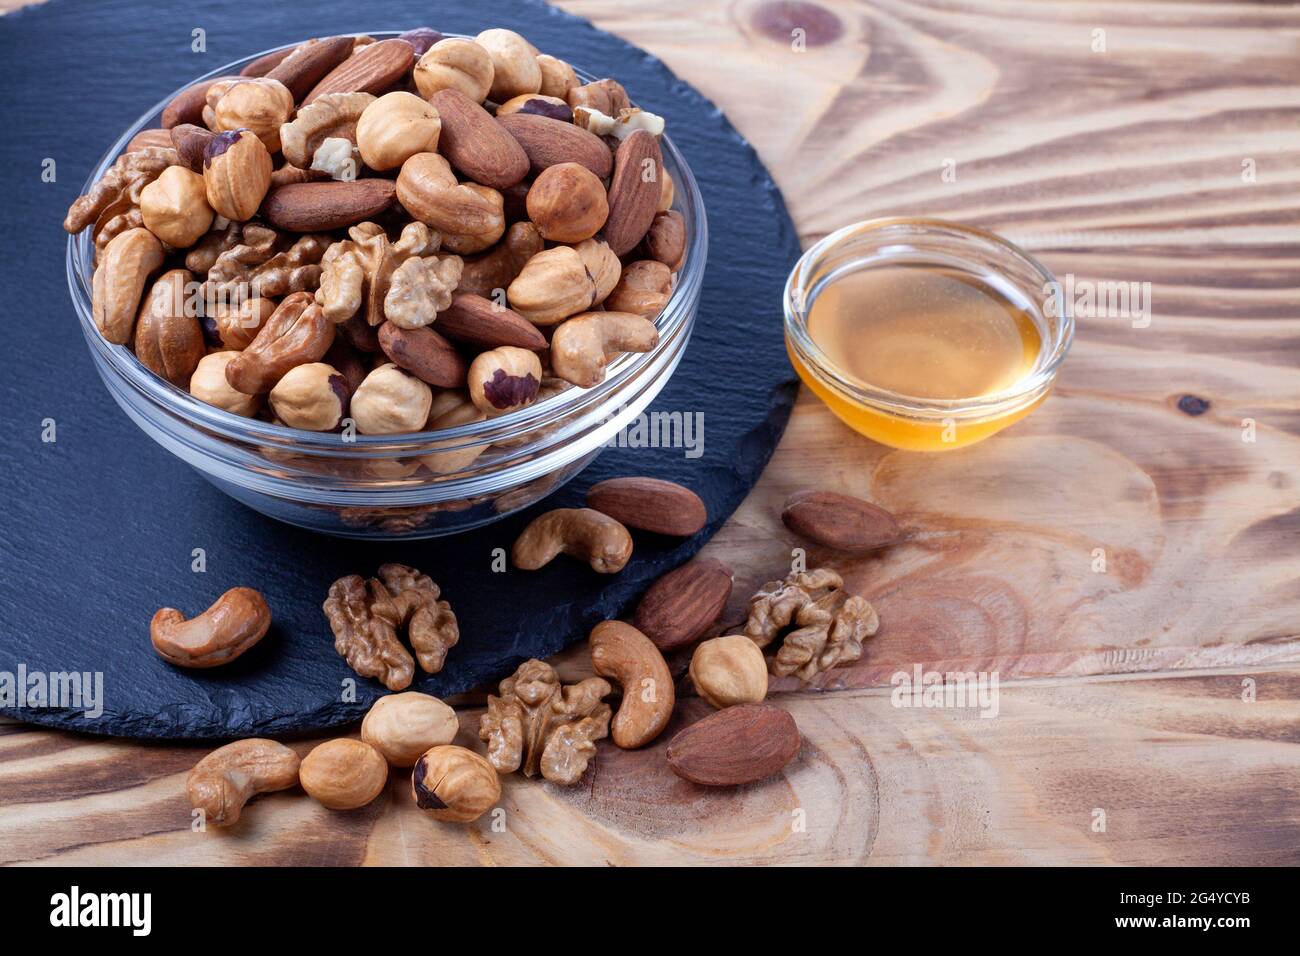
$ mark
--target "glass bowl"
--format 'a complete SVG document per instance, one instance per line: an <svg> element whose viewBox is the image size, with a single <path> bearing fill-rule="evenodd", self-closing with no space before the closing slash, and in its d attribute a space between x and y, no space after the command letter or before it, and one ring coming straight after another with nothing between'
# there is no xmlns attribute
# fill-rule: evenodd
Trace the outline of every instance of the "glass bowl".
<svg viewBox="0 0 1300 956"><path fill-rule="evenodd" d="M791 362L802 380L839 418L859 433L883 444L907 450L944 451L963 447L985 439L1029 414L1047 398L1075 332L1073 314L1052 274L1034 258L1006 239L981 229L935 219L889 218L866 221L840 229L808 248L793 269L784 293L785 338ZM844 276L860 270L898 266L935 268L950 271L989 287L1025 313L1035 326L1041 341L1034 361L1021 378L1006 388L970 398L952 399L918 398L870 385L835 363L813 340L808 327L809 312L820 291Z"/></svg>
<svg viewBox="0 0 1300 956"><path fill-rule="evenodd" d="M128 348L108 343L97 330L92 315L93 244L89 229L68 238L67 271L70 291L95 367L113 399L146 434L233 498L272 518L329 535L375 539L415 539L451 534L491 523L552 493L585 467L662 389L682 358L694 325L705 267L707 228L702 198L690 169L667 135L660 137L664 163L675 182L674 208L685 218L688 250L669 302L657 320L660 342L650 353L622 355L610 363L605 381L590 389L571 387L521 410L478 423L432 432L371 436L305 431L238 416L200 401L149 371ZM174 92L129 127L93 170L82 192L97 182L138 131L156 126ZM194 81L236 73L267 50L220 67ZM369 33L378 39L399 35L394 30ZM584 82L595 78L578 70Z"/></svg>

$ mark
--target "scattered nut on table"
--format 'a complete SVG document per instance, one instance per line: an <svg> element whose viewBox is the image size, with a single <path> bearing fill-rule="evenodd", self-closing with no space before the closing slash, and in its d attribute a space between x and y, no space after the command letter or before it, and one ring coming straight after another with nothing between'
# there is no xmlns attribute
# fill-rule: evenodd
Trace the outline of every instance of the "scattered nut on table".
<svg viewBox="0 0 1300 956"><path fill-rule="evenodd" d="M209 668L230 662L249 650L266 634L271 622L271 612L261 593L249 587L236 587L227 591L203 613L187 620L182 612L173 608L162 608L155 613L150 624L150 636L154 648L164 659L178 666L190 668Z"/></svg>
<svg viewBox="0 0 1300 956"><path fill-rule="evenodd" d="M459 641L459 626L448 602L440 599L440 589L432 580L415 569L399 564L386 564L379 569L378 577L366 580L357 575L344 576L333 583L323 607L335 639L335 649L358 674L379 679L391 690L403 690L410 684L414 673L413 657L397 639L397 629L404 627L422 669L429 674L442 670L448 652Z"/></svg>
<svg viewBox="0 0 1300 956"><path fill-rule="evenodd" d="M299 781L306 792L324 806L333 810L351 810L364 806L374 800L385 788L388 774L388 765L381 753L368 743L352 738L337 738L318 745L303 758L299 770Z"/></svg>
<svg viewBox="0 0 1300 956"><path fill-rule="evenodd" d="M231 826L237 822L247 801L257 794L287 789L299 783L300 759L293 750L273 740L257 738L250 738L225 745L202 758L189 773L185 787L192 807L203 812L204 823L219 827Z"/></svg>
<svg viewBox="0 0 1300 956"><path fill-rule="evenodd" d="M481 719L479 737L488 745L488 761L498 772L511 773L521 769L529 778L540 772L546 780L562 785L574 785L582 776L595 752L595 742L608 734L611 708L601 700L611 692L611 686L602 678L589 678L572 685L562 685L556 671L547 663L536 659L523 662L513 675L500 683L500 696L488 695L488 710Z"/></svg>
<svg viewBox="0 0 1300 956"><path fill-rule="evenodd" d="M633 542L625 526L613 518L589 508L573 509L564 508L548 511L532 521L515 541L512 551L513 564L524 570L538 570L562 553L588 563L595 572L608 574L616 573L625 567L632 554Z"/></svg>
<svg viewBox="0 0 1300 956"><path fill-rule="evenodd" d="M858 660L862 652L862 642L876 633L879 627L879 619L873 606L862 597L845 593L841 576L828 567L790 573L783 581L769 581L751 598L744 634L762 649L781 637L781 643L769 666L772 674L778 676L795 676L806 682L828 669Z"/></svg>
<svg viewBox="0 0 1300 956"><path fill-rule="evenodd" d="M437 697L417 692L405 692L380 697L366 714L361 727L361 739L379 750L391 765L399 767L412 767L419 756L435 746L452 743L459 726L455 711Z"/></svg>
<svg viewBox="0 0 1300 956"><path fill-rule="evenodd" d="M459 746L441 745L432 747L415 760L412 775L412 792L417 806L435 819L444 822L472 822L498 802L501 796L501 787L497 771L486 759L470 750Z"/></svg>
<svg viewBox="0 0 1300 956"><path fill-rule="evenodd" d="M671 674L659 649L643 634L634 627L621 621L610 620L599 623L590 634L589 644L593 668L597 674L615 681L622 688L622 700L611 724L611 736L616 745L625 750L644 746L656 738L668 724L676 700Z"/></svg>
<svg viewBox="0 0 1300 956"><path fill-rule="evenodd" d="M698 694L714 707L720 709L741 704L762 702L766 696L768 684L768 666L761 650L755 642L745 635L733 634L706 640L697 645L691 659L688 673Z"/></svg>

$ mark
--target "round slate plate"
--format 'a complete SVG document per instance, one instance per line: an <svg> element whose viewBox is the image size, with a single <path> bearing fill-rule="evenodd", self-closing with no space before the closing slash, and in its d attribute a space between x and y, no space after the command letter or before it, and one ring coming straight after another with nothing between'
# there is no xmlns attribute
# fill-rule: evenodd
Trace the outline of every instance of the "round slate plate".
<svg viewBox="0 0 1300 956"><path fill-rule="evenodd" d="M593 623L625 612L651 580L693 555L734 510L758 478L787 421L796 388L782 342L780 307L782 283L801 250L779 193L753 151L718 110L653 57L562 12L534 2L384 3L384 24L360 20L355 2L312 3L310 22L274 4L206 3L201 14L182 4L53 1L0 18L0 87L7 91L0 155L8 236L22 238L2 260L7 359L0 387L8 424L0 430L0 490L6 513L0 528L0 715L81 731L136 737L210 738L314 731L356 720L385 688L353 674L336 652L320 605L332 580L394 561L416 566L436 579L460 618L462 638L441 675L418 675L411 689L444 696L496 681L528 657L545 657L586 636ZM115 406L96 378L69 301L63 274L63 215L98 155L142 110L191 78L237 57L303 37L425 25L470 35L493 25L517 29L542 49L599 74L617 76L641 105L666 117L703 190L712 242L697 327L686 356L650 411L677 413L698 426L691 448L609 447L585 472L539 507L462 537L386 545L323 538L265 519L224 496L145 437ZM594 481L634 473L676 480L700 492L709 509L710 526L687 542L638 534L633 562L618 576L605 577L565 558L539 572L493 571L494 549L504 549L541 508L575 505ZM160 605L197 613L235 584L258 587L267 596L275 618L262 643L230 667L183 673L158 659L148 640L148 621ZM49 674L82 675L88 698L61 701L33 697ZM200 27L207 52L191 50Z"/></svg>

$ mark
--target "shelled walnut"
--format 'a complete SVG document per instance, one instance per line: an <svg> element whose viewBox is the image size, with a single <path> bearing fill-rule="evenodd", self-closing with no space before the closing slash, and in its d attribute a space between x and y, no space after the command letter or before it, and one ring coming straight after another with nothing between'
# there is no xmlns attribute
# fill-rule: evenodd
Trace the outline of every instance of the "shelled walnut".
<svg viewBox="0 0 1300 956"><path fill-rule="evenodd" d="M458 622L447 601L439 600L440 590L432 580L415 569L398 564L386 564L379 569L377 578L363 579L358 574L339 578L331 587L323 608L335 637L335 649L358 674L379 679L391 690L404 690L411 682L415 668L411 655L397 639L397 630L404 627L422 669L427 673L438 673L443 667L447 653L459 640Z"/></svg>
<svg viewBox="0 0 1300 956"><path fill-rule="evenodd" d="M768 665L775 676L794 675L807 682L825 670L860 659L863 641L878 632L879 619L873 606L863 598L845 593L841 576L828 567L789 574L784 580L767 582L750 600L748 617L743 633L763 649L784 633L779 649Z"/></svg>
<svg viewBox="0 0 1300 956"><path fill-rule="evenodd" d="M595 741L607 737L612 708L601 700L613 691L609 683L600 678L589 678L572 685L562 685L554 668L537 659L524 662L513 675L500 683L500 696L488 695L488 711L481 719L479 737L488 744L488 760L499 772L510 773L521 769L530 778L540 772L545 779L561 785L572 785L582 777L595 750Z"/></svg>

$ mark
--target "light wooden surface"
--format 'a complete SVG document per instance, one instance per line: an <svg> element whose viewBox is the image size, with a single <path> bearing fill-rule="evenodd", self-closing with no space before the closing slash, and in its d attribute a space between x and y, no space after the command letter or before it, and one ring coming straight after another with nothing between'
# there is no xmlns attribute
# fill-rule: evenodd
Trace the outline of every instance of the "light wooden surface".
<svg viewBox="0 0 1300 956"><path fill-rule="evenodd" d="M1300 11L1253 3L722 3L568 0L560 5L649 50L720 105L772 169L806 242L857 219L902 213L954 218L992 228L1028 246L1060 277L1151 282L1152 324L1140 329L1124 318L1084 318L1056 392L1039 412L986 444L940 456L894 452L857 438L805 392L768 472L706 552L737 568L731 621L754 586L781 573L796 543L776 518L785 495L804 486L831 487L869 497L900 513L910 539L883 557L836 565L879 609L883 624L861 664L834 672L830 692L783 690L806 740L802 754L781 778L733 792L704 791L676 779L663 764L663 744L632 754L603 743L594 773L572 791L514 778L506 782L503 833L487 817L467 828L437 826L419 815L399 774L385 797L360 812L334 815L297 792L264 797L233 833L190 833L183 776L206 747L145 746L0 725L0 861L331 863L1300 863L1300 225ZM997 671L1002 681L998 715L891 706L889 676L919 661L929 669ZM589 666L578 648L560 661L574 677ZM678 724L700 716L702 704L689 700ZM790 48L794 28L804 30L805 51Z"/></svg>

